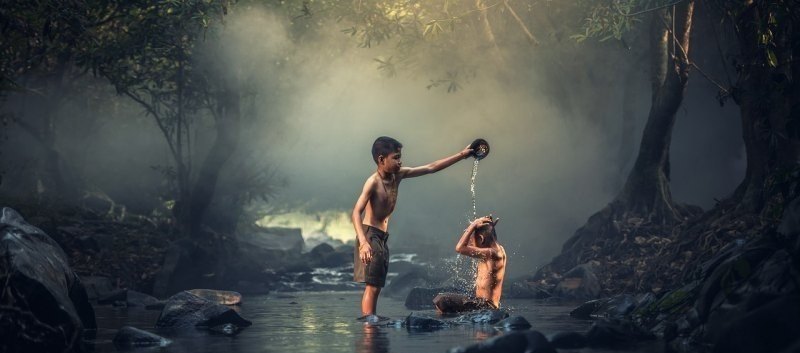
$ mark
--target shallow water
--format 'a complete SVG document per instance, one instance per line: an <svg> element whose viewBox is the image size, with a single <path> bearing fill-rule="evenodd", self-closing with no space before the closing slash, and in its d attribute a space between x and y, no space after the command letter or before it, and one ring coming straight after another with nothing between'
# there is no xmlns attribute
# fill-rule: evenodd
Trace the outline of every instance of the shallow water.
<svg viewBox="0 0 800 353"><path fill-rule="evenodd" d="M461 326L429 332L411 331L404 328L391 328L366 326L355 319L359 314L360 292L297 292L256 296L244 296L243 303L238 308L242 316L253 322L252 326L244 329L238 335L231 337L199 331L177 336L162 334L173 340L172 344L164 348L151 348L135 350L141 352L282 352L304 353L317 352L324 353L347 352L375 353L388 352L446 352L452 347L468 345L502 333L487 325ZM555 304L533 300L512 300L503 301L503 306L511 310L512 315L522 315L539 331L548 336L559 331L572 331L585 332L591 325L591 321L572 319L567 315L576 305ZM153 327L159 312L139 309L103 306L95 308L99 327L95 344L95 352L116 352L111 339L120 327L128 325L158 333ZM380 298L378 310L380 315L401 320L411 312L404 307L403 302L389 298ZM624 352L656 352L656 342ZM609 350L559 350L559 352L613 352Z"/></svg>

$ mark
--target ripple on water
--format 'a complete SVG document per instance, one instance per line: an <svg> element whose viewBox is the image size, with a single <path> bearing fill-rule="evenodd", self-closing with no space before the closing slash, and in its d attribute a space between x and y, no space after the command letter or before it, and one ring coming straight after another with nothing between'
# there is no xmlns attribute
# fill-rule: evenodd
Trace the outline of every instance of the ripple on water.
<svg viewBox="0 0 800 353"><path fill-rule="evenodd" d="M199 353L224 352L291 352L295 353L380 352L445 352L452 347L468 345L502 333L488 325L461 326L430 332L410 332L402 328L369 327L355 320L359 315L360 291L345 292L297 292L288 297L284 295L244 295L243 302L239 309L242 315L253 322L252 326L244 329L236 336L211 335L201 331L186 335L162 334L173 341L171 345L157 352L195 352ZM532 300L512 300L503 301L503 306L511 309L513 315L520 315L526 318L536 330L548 335L561 331L586 332L592 321L572 319L567 315L576 305L555 304ZM128 325L154 332L154 325L159 311L105 307L96 307L99 328L96 343L96 352L116 352L111 341L118 328ZM403 301L382 297L379 302L379 314L395 319L403 319L411 312L404 307ZM653 351L649 348L626 351L632 353ZM583 349L585 353L602 351ZM431 310L425 314L435 315Z"/></svg>

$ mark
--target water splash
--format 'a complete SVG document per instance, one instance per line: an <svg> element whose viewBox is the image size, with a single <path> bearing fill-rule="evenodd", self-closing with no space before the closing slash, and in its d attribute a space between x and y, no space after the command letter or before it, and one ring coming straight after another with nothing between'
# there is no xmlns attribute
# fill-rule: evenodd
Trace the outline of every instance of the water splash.
<svg viewBox="0 0 800 353"><path fill-rule="evenodd" d="M475 219L477 214L476 209L476 201L475 182L478 170L479 160L475 159L471 176L471 180L470 189L472 196L472 219L470 219L470 223L473 219Z"/></svg>

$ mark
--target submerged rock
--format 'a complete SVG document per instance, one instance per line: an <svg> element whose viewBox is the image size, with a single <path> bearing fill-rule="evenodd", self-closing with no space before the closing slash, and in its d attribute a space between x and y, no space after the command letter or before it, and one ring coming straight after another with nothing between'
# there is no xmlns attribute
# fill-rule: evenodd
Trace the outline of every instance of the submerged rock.
<svg viewBox="0 0 800 353"><path fill-rule="evenodd" d="M155 346L164 347L170 344L170 340L152 333L130 326L123 326L117 333L113 339L114 346L118 349Z"/></svg>
<svg viewBox="0 0 800 353"><path fill-rule="evenodd" d="M405 320L405 325L408 329L423 330L434 330L442 328L448 325L445 321L440 320L420 315L416 313L412 312Z"/></svg>
<svg viewBox="0 0 800 353"><path fill-rule="evenodd" d="M493 324L498 322L504 319L509 317L509 313L507 311L500 309L496 310L482 310L468 313L460 316L453 320L454 321L460 324Z"/></svg>
<svg viewBox="0 0 800 353"><path fill-rule="evenodd" d="M532 327L530 323L523 317L518 315L516 316L509 317L498 322L493 325L496 327L512 330L528 329L528 328Z"/></svg>
<svg viewBox="0 0 800 353"><path fill-rule="evenodd" d="M0 352L18 352L79 351L83 328L96 328L95 313L89 302L87 293L79 278L70 267L66 256L60 246L41 230L29 224L15 211L4 206L0 211L0 280L5 305L0 307Z"/></svg>
<svg viewBox="0 0 800 353"><path fill-rule="evenodd" d="M243 318L235 311L229 307L215 303L185 291L177 294L168 299L156 323L156 327L178 329L198 327L212 327L227 324L232 324L238 327L247 327L251 325L251 322Z"/></svg>
<svg viewBox="0 0 800 353"><path fill-rule="evenodd" d="M473 345L465 347L457 347L449 350L449 353L556 353L556 350L540 332L531 330L517 331L488 339Z"/></svg>

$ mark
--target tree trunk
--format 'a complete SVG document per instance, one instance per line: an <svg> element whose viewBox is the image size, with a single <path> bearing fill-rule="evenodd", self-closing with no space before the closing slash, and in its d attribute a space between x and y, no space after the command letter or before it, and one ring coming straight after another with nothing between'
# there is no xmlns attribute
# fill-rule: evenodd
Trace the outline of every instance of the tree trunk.
<svg viewBox="0 0 800 353"><path fill-rule="evenodd" d="M772 6L788 6L788 13L793 13L792 5L778 4L773 1L750 3L736 18L736 33L740 48L742 61L733 98L740 105L743 137L746 149L747 167L745 177L734 193L733 198L738 204L737 212L760 212L774 192L766 185L776 172L796 167L798 161L800 108L798 104L800 100L800 66L800 23L792 23L791 15L778 20L771 29L774 45L768 46L761 44L760 37L768 28L758 26L766 23ZM770 64L768 47L773 47L775 62Z"/></svg>
<svg viewBox="0 0 800 353"><path fill-rule="evenodd" d="M240 96L237 89L228 86L219 94L218 105L215 113L217 136L200 169L192 190L192 195L190 207L190 235L198 236L203 217L213 198L220 172L237 147L239 136L240 114Z"/></svg>
<svg viewBox="0 0 800 353"><path fill-rule="evenodd" d="M613 203L619 206L614 208L623 212L622 217L631 216L644 218L654 223L668 225L682 220L683 216L672 200L669 184L669 152L672 132L676 117L676 113L682 102L688 78L689 68L688 56L694 1L687 1L674 7L674 19L668 14L668 10L661 10L654 13L651 26L652 80L653 87L651 107L643 134L637 159L622 190ZM670 29L670 22L675 24L674 35Z"/></svg>

